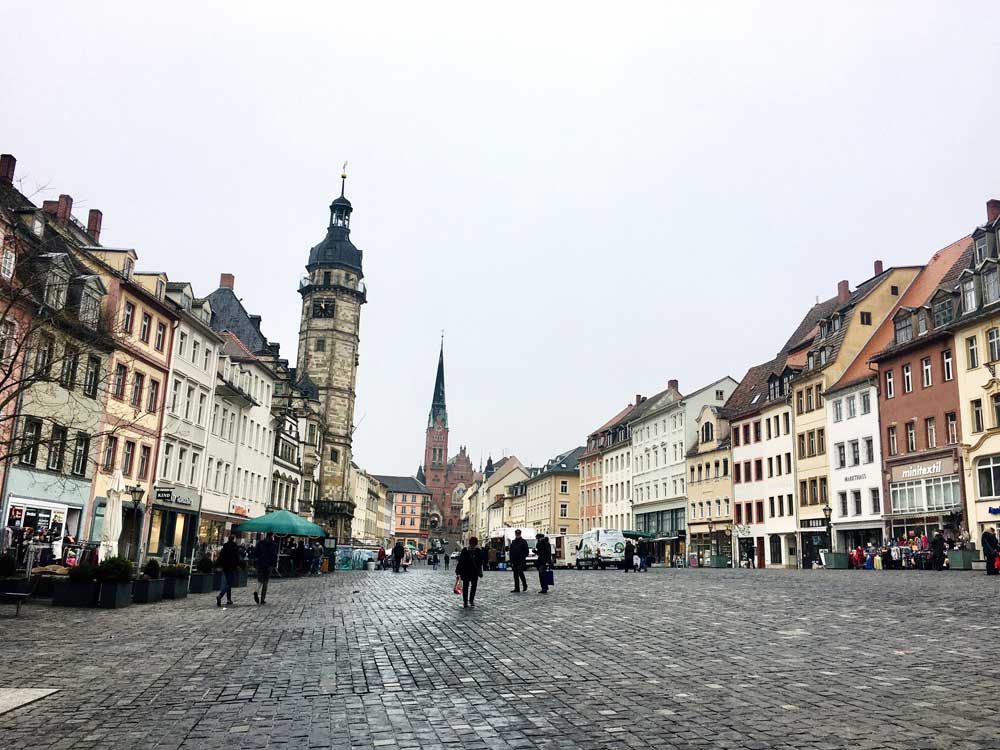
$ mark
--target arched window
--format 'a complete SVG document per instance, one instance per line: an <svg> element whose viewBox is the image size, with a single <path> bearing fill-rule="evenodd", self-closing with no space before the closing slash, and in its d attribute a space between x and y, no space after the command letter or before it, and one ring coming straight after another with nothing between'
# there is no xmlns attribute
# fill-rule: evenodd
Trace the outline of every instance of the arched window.
<svg viewBox="0 0 1000 750"><path fill-rule="evenodd" d="M702 432L702 442L708 442L714 439L714 429L713 424L709 422L703 425Z"/></svg>

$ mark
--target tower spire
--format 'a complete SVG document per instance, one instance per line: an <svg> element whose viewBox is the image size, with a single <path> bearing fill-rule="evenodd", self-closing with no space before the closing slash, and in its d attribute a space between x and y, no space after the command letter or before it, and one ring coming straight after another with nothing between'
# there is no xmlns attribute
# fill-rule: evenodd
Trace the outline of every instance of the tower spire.
<svg viewBox="0 0 1000 750"><path fill-rule="evenodd" d="M429 425L433 425L438 417L442 418L444 426L447 426L447 417L445 393L444 366L443 351L443 331L436 376L429 419Z"/></svg>
<svg viewBox="0 0 1000 750"><path fill-rule="evenodd" d="M342 183L342 188L340 197L343 198L345 197L345 189L347 174L347 166L348 162L346 160L342 166L342 171L341 175Z"/></svg>

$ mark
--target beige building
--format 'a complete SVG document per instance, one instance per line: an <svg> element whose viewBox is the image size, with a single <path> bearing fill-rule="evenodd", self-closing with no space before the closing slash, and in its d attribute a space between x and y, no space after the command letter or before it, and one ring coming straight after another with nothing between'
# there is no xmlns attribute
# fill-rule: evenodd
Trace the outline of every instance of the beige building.
<svg viewBox="0 0 1000 750"><path fill-rule="evenodd" d="M830 465L827 450L825 390L836 382L896 304L900 296L920 271L920 266L883 269L881 261L875 261L875 276L861 283L852 293L847 281L840 281L831 313L822 319L809 337L805 368L790 382L794 395L794 428L796 435L795 471L799 485L798 514L802 567L821 561L820 549L831 549L825 525L824 508L829 507L829 477Z"/></svg>
<svg viewBox="0 0 1000 750"><path fill-rule="evenodd" d="M350 469L350 482L351 494L355 507L351 530L352 543L368 545L386 545L392 535L391 528L391 508L387 515L386 500L387 488L382 482L362 469L352 462Z"/></svg>
<svg viewBox="0 0 1000 750"><path fill-rule="evenodd" d="M697 432L696 443L687 451L688 497L688 527L689 553L697 556L699 565L711 565L711 555L723 555L730 559L726 565L731 565L733 493L731 458L730 425L719 406L705 404L696 418Z"/></svg>
<svg viewBox="0 0 1000 750"><path fill-rule="evenodd" d="M580 534L581 523L580 514L580 496L579 459L586 449L582 446L557 456L548 462L541 471L524 480L526 516L524 526L534 529L534 533L557 534Z"/></svg>
<svg viewBox="0 0 1000 750"><path fill-rule="evenodd" d="M490 506L504 495L506 486L527 477L526 469L515 456L507 456L498 460L494 465L490 459L484 472L484 478L476 494L475 513L470 515L469 535L476 535L481 541L489 538L492 532L498 532L500 526L490 529ZM495 511L493 515L494 523L503 516ZM474 517L475 523L471 523Z"/></svg>

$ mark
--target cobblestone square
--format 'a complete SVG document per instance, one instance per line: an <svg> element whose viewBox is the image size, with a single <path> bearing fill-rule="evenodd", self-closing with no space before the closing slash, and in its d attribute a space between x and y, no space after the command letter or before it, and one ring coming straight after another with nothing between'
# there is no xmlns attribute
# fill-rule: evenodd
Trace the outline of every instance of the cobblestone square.
<svg viewBox="0 0 1000 750"><path fill-rule="evenodd" d="M238 606L218 610L211 594L113 611L61 609L34 601L14 620L12 606L0 608L0 688L57 688L58 692L0 716L0 748L15 748L455 748L900 748L997 748L1000 744L997 704L1000 627L996 580L977 573L701 570L656 570L640 575L609 571L557 571L553 593L512 595L509 574L487 573L473 610L463 610L448 573L421 568L404 574L353 572L274 582L266 606L254 606L250 588L236 590Z"/></svg>

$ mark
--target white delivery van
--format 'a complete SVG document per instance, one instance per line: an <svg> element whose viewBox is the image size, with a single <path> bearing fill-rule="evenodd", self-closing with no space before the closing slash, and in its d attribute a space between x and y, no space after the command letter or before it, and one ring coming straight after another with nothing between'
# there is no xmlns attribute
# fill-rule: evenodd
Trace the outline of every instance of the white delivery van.
<svg viewBox="0 0 1000 750"><path fill-rule="evenodd" d="M553 548L554 562L554 566L557 567L569 568L576 567L578 550L582 537L580 534L558 534L549 536Z"/></svg>
<svg viewBox="0 0 1000 750"><path fill-rule="evenodd" d="M577 569L616 567L623 562L626 541L621 530L601 528L596 528L587 531L582 535L575 564Z"/></svg>

